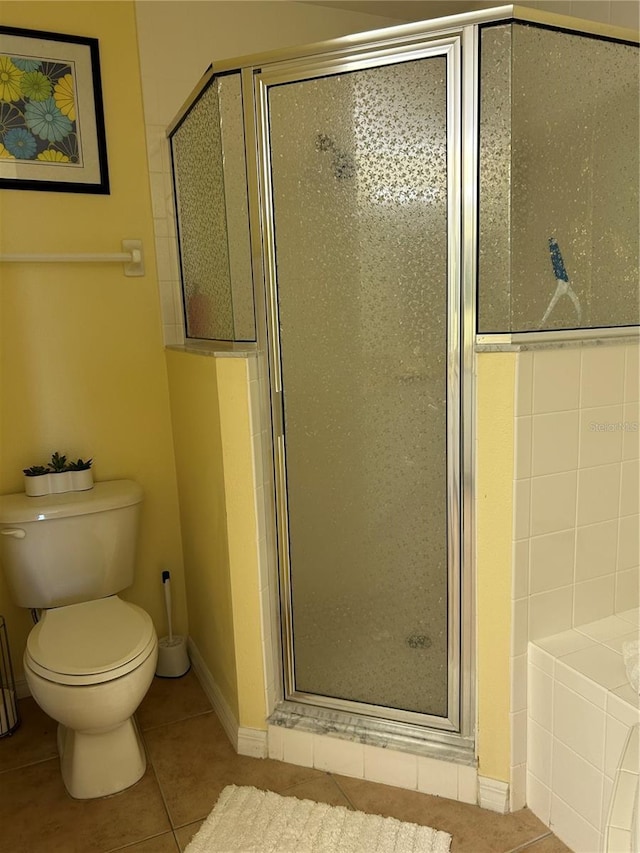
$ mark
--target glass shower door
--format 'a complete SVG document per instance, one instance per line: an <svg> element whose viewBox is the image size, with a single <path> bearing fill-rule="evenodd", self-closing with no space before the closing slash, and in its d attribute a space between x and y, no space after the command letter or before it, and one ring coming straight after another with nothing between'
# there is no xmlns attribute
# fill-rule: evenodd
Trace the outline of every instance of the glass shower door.
<svg viewBox="0 0 640 853"><path fill-rule="evenodd" d="M264 179L270 195L270 320L279 543L282 582L288 698L395 719L430 718L454 729L456 720L459 547L457 468L459 455L458 418L458 288L455 266L448 261L457 239L454 162L457 144L451 125L451 49L426 50L424 57L371 67L272 82L261 91L268 162Z"/></svg>

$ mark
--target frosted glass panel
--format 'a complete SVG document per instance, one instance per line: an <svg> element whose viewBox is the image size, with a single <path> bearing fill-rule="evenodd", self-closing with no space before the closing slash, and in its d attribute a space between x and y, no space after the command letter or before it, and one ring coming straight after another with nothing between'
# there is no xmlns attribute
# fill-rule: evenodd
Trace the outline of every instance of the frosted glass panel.
<svg viewBox="0 0 640 853"><path fill-rule="evenodd" d="M234 74L212 80L171 137L186 330L187 337L218 340L255 340L255 335L244 145L243 114L240 75Z"/></svg>
<svg viewBox="0 0 640 853"><path fill-rule="evenodd" d="M447 179L445 58L434 58L271 87L269 99L280 345L283 388L295 681L298 691L439 716L447 716L447 477L446 448L447 290Z"/></svg>
<svg viewBox="0 0 640 853"><path fill-rule="evenodd" d="M640 78L637 47L515 23L482 31L480 169L479 328L481 332L528 331L633 325L640 323L640 295L638 280L640 148L639 129Z"/></svg>

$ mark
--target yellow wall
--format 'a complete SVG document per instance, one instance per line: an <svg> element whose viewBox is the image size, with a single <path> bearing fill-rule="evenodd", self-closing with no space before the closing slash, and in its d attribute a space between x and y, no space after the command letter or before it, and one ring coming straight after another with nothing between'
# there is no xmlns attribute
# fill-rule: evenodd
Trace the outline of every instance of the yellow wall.
<svg viewBox="0 0 640 853"><path fill-rule="evenodd" d="M511 597L512 499L513 479L515 353L486 353L477 355L476 486L477 678L478 730L477 745L480 775L509 783L510 765L510 665Z"/></svg>
<svg viewBox="0 0 640 853"><path fill-rule="evenodd" d="M234 716L238 721L239 713L234 620L225 498L225 486L219 409L216 358L170 350L166 352L171 394L175 448L186 571L185 576L190 635Z"/></svg>
<svg viewBox="0 0 640 853"><path fill-rule="evenodd" d="M233 568L231 577L234 629L238 682L239 725L255 728L266 728L266 711L264 693L264 672L262 652L262 633L258 576L257 532L255 512L254 484L247 374L248 365L245 359L233 358L216 359L227 515L227 524L230 564Z"/></svg>
<svg viewBox="0 0 640 853"><path fill-rule="evenodd" d="M1 266L0 389L0 492L22 491L21 468L47 460L55 449L76 457L93 457L97 480L131 477L141 483L145 494L136 581L123 595L150 611L160 635L167 633L160 570L171 569L176 631L187 631L176 480L165 362L163 353L137 48L134 6L129 2L3 2L0 12L2 24L99 38L111 191L109 195L0 190L0 250L6 253L119 251L122 238L141 238L146 252L146 276L125 278L120 265L11 264ZM0 586L0 611L7 616L14 662L18 671L30 622L27 614L12 606L3 582Z"/></svg>

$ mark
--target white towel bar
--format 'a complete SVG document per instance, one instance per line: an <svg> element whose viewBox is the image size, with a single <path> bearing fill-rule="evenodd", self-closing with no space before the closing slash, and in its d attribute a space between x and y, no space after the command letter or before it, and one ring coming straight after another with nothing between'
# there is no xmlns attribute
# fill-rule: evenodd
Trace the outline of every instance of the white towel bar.
<svg viewBox="0 0 640 853"><path fill-rule="evenodd" d="M123 253L117 253L31 254L16 254L0 255L0 262L13 263L123 263L125 276L144 276L144 258L141 240L122 240Z"/></svg>

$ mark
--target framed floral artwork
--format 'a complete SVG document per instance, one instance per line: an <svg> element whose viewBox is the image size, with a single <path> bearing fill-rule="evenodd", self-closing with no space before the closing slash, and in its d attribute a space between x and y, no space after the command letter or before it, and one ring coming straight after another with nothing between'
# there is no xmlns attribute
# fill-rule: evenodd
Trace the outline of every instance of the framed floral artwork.
<svg viewBox="0 0 640 853"><path fill-rule="evenodd" d="M108 194L109 185L98 45L98 39L0 26L0 189L17 189Z"/></svg>

